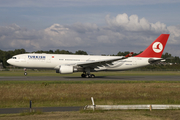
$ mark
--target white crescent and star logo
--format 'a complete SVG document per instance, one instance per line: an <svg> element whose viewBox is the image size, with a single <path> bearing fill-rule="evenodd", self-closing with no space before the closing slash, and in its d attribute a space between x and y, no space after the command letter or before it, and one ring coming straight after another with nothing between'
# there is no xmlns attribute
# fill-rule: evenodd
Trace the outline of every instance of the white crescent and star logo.
<svg viewBox="0 0 180 120"><path fill-rule="evenodd" d="M163 47L162 43L158 42L155 42L152 46L153 51L156 53L158 53L162 51L163 49Z"/></svg>

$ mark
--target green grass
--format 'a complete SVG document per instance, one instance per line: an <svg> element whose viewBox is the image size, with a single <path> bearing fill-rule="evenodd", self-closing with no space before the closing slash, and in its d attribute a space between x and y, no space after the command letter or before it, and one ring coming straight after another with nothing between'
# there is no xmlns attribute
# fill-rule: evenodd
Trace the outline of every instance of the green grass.
<svg viewBox="0 0 180 120"><path fill-rule="evenodd" d="M180 89L180 83L111 83L105 84L107 83L102 83L86 84L88 83L80 84L56 84L32 83L22 83L18 84L11 83L7 84L0 84L0 95L1 93L0 102L0 108L12 107L16 108L17 107L29 107L29 101L32 99L33 107L54 106L84 106L91 103L90 97L94 97L96 104L107 104L111 105L122 104L180 104L180 95L179 97Z"/></svg>
<svg viewBox="0 0 180 120"><path fill-rule="evenodd" d="M32 100L33 102L33 107L54 106L84 106L91 103L90 97L94 97L96 104L107 104L111 105L118 104L180 104L180 81L137 81L105 80L96 80L91 79L84 81L80 80L72 81L74 80L68 81L51 81L53 80L45 81L0 81L0 108L17 107L29 107L29 101ZM97 72L96 75L99 76L106 76L104 75L111 76L115 75L124 76L147 75L151 76L152 75L167 75L169 76L178 75L179 77L180 73L178 72L159 72L161 71L156 72L128 71L123 72ZM61 74L57 74L50 70L46 71L35 71L29 70L29 76L54 76L56 75L61 77ZM5 77L10 75L12 76L23 76L23 71L1 71L0 75ZM74 76L78 76L82 73L76 73L74 74L66 74L65 76L73 75Z"/></svg>
<svg viewBox="0 0 180 120"><path fill-rule="evenodd" d="M40 110L34 110L34 108L31 112L29 111L24 111L20 113L20 116L33 115L39 115L44 113Z"/></svg>
<svg viewBox="0 0 180 120"><path fill-rule="evenodd" d="M57 119L64 120L179 120L180 116L180 111L178 110L154 110L150 112L149 110L119 110L115 111L82 111L64 112L52 112L41 114L26 114L22 116L23 115L16 114L12 114L0 115L0 119L3 120L36 120L34 119L43 120L53 120Z"/></svg>

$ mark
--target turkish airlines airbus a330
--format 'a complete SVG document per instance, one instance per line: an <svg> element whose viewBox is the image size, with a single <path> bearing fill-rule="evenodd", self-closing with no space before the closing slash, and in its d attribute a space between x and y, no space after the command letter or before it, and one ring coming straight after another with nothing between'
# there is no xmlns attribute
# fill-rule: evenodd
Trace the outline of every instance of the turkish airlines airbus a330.
<svg viewBox="0 0 180 120"><path fill-rule="evenodd" d="M65 74L69 73L78 72L83 72L80 77L95 77L95 75L94 74L90 74L90 72L99 71L120 71L125 70L146 66L158 61L164 60L165 59L161 58L163 52L169 36L169 34L161 34L156 40L141 53L139 55L132 57L132 53L131 53L126 56L105 56L85 55L77 55L57 54L43 54L45 53L39 54L33 53L21 54L13 56L12 58L7 60L8 63L15 66L19 67L37 69L55 69L57 73ZM24 74L25 75L27 75L26 70Z"/></svg>

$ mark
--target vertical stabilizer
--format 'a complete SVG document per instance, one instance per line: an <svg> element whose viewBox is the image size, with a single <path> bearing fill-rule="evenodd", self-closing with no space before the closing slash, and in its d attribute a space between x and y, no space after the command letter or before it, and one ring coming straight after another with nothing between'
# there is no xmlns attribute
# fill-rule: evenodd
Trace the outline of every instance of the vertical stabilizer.
<svg viewBox="0 0 180 120"><path fill-rule="evenodd" d="M153 58L151 57L161 58L163 52L167 42L168 38L169 38L169 34L162 34L152 43L151 44L151 45L146 48L143 52L136 56L134 57L144 57Z"/></svg>

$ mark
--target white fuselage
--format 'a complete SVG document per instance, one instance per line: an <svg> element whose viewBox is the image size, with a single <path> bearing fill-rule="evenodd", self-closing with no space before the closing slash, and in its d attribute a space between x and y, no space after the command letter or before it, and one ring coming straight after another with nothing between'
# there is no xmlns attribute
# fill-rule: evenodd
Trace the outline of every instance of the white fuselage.
<svg viewBox="0 0 180 120"><path fill-rule="evenodd" d="M17 55L7 61L9 63L12 65L20 67L27 68L40 69L38 68L47 69L54 69L58 70L61 65L71 64L72 66L76 66L77 62L78 63L101 60L115 58L119 58L119 56L104 56L86 55L75 55L57 54L39 54L30 53L26 54L23 54ZM93 70L97 71L104 71L123 70L131 69L144 66L151 64L148 62L149 58L139 57L130 57L128 58L123 60L119 60L115 61L111 64L101 65L103 66L98 66Z"/></svg>

